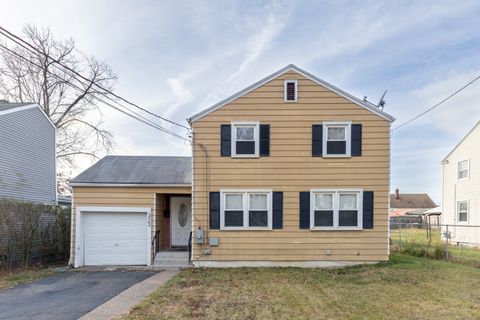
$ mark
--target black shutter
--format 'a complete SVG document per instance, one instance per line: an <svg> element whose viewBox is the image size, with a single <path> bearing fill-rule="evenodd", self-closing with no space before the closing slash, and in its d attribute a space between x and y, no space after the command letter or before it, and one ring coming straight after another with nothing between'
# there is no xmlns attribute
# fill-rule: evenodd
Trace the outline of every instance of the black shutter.
<svg viewBox="0 0 480 320"><path fill-rule="evenodd" d="M220 229L220 192L210 192L210 229Z"/></svg>
<svg viewBox="0 0 480 320"><path fill-rule="evenodd" d="M224 157L230 157L231 155L231 125L221 125L221 156Z"/></svg>
<svg viewBox="0 0 480 320"><path fill-rule="evenodd" d="M351 156L361 156L362 152L362 124L352 124L351 127Z"/></svg>
<svg viewBox="0 0 480 320"><path fill-rule="evenodd" d="M363 194L363 228L366 229L373 229L374 211L374 192L372 191L364 191Z"/></svg>
<svg viewBox="0 0 480 320"><path fill-rule="evenodd" d="M302 229L310 229L310 192L300 192L300 203L299 228Z"/></svg>
<svg viewBox="0 0 480 320"><path fill-rule="evenodd" d="M269 156L270 136L270 125L266 124L261 124L260 127L260 156Z"/></svg>
<svg viewBox="0 0 480 320"><path fill-rule="evenodd" d="M321 125L312 125L312 156L323 156L322 150L323 142L323 126Z"/></svg>
<svg viewBox="0 0 480 320"><path fill-rule="evenodd" d="M283 227L283 192L273 192L273 229L282 229Z"/></svg>

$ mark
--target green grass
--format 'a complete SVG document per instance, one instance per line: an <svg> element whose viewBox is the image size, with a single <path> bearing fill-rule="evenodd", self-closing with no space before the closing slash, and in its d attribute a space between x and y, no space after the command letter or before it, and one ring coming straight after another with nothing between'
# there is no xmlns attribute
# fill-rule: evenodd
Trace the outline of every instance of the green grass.
<svg viewBox="0 0 480 320"><path fill-rule="evenodd" d="M0 290L3 289L12 287L21 284L30 282L39 279L46 277L54 273L54 268L36 267L32 267L32 268L16 270L9 272L0 272Z"/></svg>
<svg viewBox="0 0 480 320"><path fill-rule="evenodd" d="M431 238L427 237L426 230L414 228L405 228L401 229L391 229L391 237L394 251L420 256L428 256L436 258L444 258L445 252L445 243L441 241L441 235L439 230L432 231ZM455 262L480 267L480 249L449 244L448 250L449 254L449 260ZM401 249L400 246L400 233L402 242ZM438 256L441 254L437 251L443 251L442 256Z"/></svg>
<svg viewBox="0 0 480 320"><path fill-rule="evenodd" d="M340 269L261 268L219 269L193 269L185 270L135 308L124 319L300 319L472 319L478 319L480 314L480 270L472 267L424 258L397 254L392 256L391 262Z"/></svg>

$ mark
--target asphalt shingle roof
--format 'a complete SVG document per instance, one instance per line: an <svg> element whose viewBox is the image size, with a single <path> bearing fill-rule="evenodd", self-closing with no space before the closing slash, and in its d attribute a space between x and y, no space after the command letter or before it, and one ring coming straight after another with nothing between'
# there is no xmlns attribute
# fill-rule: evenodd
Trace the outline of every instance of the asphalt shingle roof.
<svg viewBox="0 0 480 320"><path fill-rule="evenodd" d="M191 173L192 169L191 164L191 157L163 156L106 156L73 179L71 183L125 184L164 184L168 185L185 184L191 184Z"/></svg>
<svg viewBox="0 0 480 320"><path fill-rule="evenodd" d="M434 202L429 196L428 194L404 194L400 193L398 199L395 198L395 194L390 194L390 208L434 208L437 206Z"/></svg>

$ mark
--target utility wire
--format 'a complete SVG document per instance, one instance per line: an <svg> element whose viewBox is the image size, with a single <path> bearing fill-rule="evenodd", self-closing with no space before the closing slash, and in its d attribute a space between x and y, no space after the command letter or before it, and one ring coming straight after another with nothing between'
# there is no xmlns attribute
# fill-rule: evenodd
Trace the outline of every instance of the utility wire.
<svg viewBox="0 0 480 320"><path fill-rule="evenodd" d="M185 141L190 141L190 140L166 129L159 125L146 118L132 110L122 105L108 96L104 96L106 98L122 107L127 110L131 112L131 113L125 111L114 105L95 95L92 95L93 98L102 103L128 116L145 124L158 130L171 135L177 138L181 139ZM32 61L12 50L0 43L0 48L26 61L37 68L42 69L42 67ZM75 89L83 92L83 89L69 82L65 84L69 85ZM63 81L66 80L52 72L47 70L47 73ZM76 78L72 77L83 85L86 85Z"/></svg>
<svg viewBox="0 0 480 320"><path fill-rule="evenodd" d="M480 75L475 78L454 92L433 106L419 114L411 119L392 129L391 131L397 130L407 125L425 114L436 108L457 94L475 82L480 79Z"/></svg>
<svg viewBox="0 0 480 320"><path fill-rule="evenodd" d="M44 56L81 78L86 81L91 81L91 79L86 78L75 70L74 70L60 62L58 60L43 52L20 37L14 34L1 26L0 27L0 33L11 40L20 45L19 41L30 47L38 53ZM133 106L149 114L162 120L178 126L188 130L190 129L188 127L174 121L161 116L150 111L116 94L110 90L101 86L96 83L92 84L109 94L123 101L128 104Z"/></svg>

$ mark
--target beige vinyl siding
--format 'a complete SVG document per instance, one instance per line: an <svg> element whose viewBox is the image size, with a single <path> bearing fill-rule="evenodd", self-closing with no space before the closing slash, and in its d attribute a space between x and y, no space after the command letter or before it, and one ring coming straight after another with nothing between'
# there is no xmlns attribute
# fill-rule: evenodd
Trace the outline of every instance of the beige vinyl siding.
<svg viewBox="0 0 480 320"><path fill-rule="evenodd" d="M206 230L209 237L219 237L219 247L210 247L211 255L201 255L202 245L194 245L193 260L232 261L299 261L314 260L379 261L388 259L388 204L390 161L390 122L292 71L277 78L200 119L192 124L196 145L194 149L194 229L200 227ZM318 188L358 188L375 192L374 207L374 229L358 231L313 231L299 229L299 192ZM283 192L283 228L269 231L230 231L208 230L209 209L208 192L229 189L270 189ZM312 125L323 121L350 121L362 124L362 157L332 158L311 157ZM220 126L232 121L259 121L270 126L270 157L240 159L220 156ZM298 80L298 103L284 103L284 79ZM204 145L208 151L208 173L206 169L205 157L198 144Z"/></svg>
<svg viewBox="0 0 480 320"><path fill-rule="evenodd" d="M76 207L143 207L151 209L152 217L152 240L156 229L159 230L161 222L163 218L163 208L164 194L191 194L191 187L73 187L73 198L74 200L72 208L72 229L71 234L72 248L75 249L76 215ZM75 250L71 250L71 254L70 261L75 261ZM154 200L157 196L156 207Z"/></svg>

